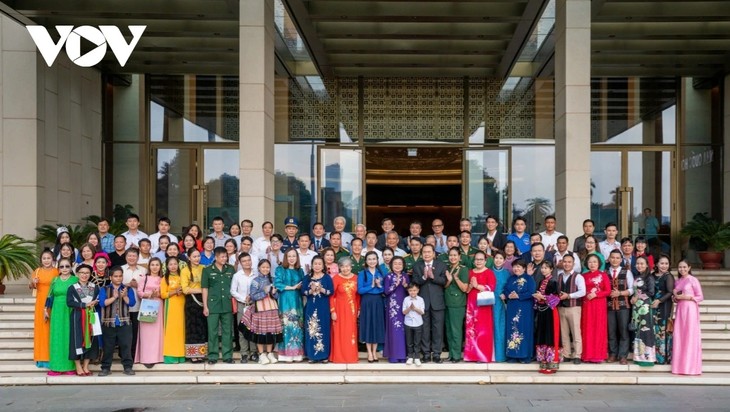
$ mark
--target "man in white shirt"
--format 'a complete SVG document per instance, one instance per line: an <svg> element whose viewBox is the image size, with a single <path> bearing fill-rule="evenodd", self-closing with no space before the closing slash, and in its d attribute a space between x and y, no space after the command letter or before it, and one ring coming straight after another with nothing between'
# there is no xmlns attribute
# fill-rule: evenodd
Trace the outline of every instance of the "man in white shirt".
<svg viewBox="0 0 730 412"><path fill-rule="evenodd" d="M300 264L306 275L310 273L311 269L311 263L314 257L318 255L317 253L309 249L311 241L310 235L307 233L301 233L298 237L298 247L297 252L299 256Z"/></svg>
<svg viewBox="0 0 730 412"><path fill-rule="evenodd" d="M345 249L350 250L350 245L352 241L353 237L351 234L345 231L346 220L343 216L339 216L334 219L333 224L335 232L341 232L341 247ZM330 237L330 233L328 233L327 238L329 241Z"/></svg>
<svg viewBox="0 0 730 412"><path fill-rule="evenodd" d="M563 235L558 237L556 245L558 250L555 252L553 257L555 268L563 268L562 261L565 256L569 255L573 256L573 263L574 261L573 271L580 273L582 268L581 269L581 264L578 255L568 249L568 242L569 240L567 236Z"/></svg>
<svg viewBox="0 0 730 412"><path fill-rule="evenodd" d="M256 276L255 272L252 267L252 260L250 254L243 252L239 254L238 260L241 269L234 274L231 284L230 293L237 303L236 325L241 321L246 309L251 303L249 295L251 282ZM242 335L236 337L240 340L241 363L248 363L249 357L252 362L258 362L258 354L256 344L247 340Z"/></svg>
<svg viewBox="0 0 730 412"><path fill-rule="evenodd" d="M377 240L377 233L373 230L366 232L365 239L365 246L361 252L361 256L365 256L369 252L375 252L378 257L378 263L382 265L383 261L382 252L376 248Z"/></svg>
<svg viewBox="0 0 730 412"><path fill-rule="evenodd" d="M544 220L544 225L546 230L540 233L542 238L542 242L545 247L546 252L550 252L555 250L558 238L564 234L555 230L556 224L556 218L552 215L548 215Z"/></svg>
<svg viewBox="0 0 730 412"><path fill-rule="evenodd" d="M558 309L560 320L560 325L563 361L573 360L574 364L580 364L582 353L582 338L581 331L582 299L586 294L586 288L584 278L579 271L573 271L574 261L574 255L565 255L561 262L563 267L558 272L558 288L560 292L560 302Z"/></svg>
<svg viewBox="0 0 730 412"><path fill-rule="evenodd" d="M126 248L128 249L133 246L138 247L139 241L144 238L148 238L147 234L139 230L138 229L140 222L139 216L133 213L128 216L126 220L126 225L129 230L121 234L126 238Z"/></svg>
<svg viewBox="0 0 730 412"><path fill-rule="evenodd" d="M253 226L253 222L249 219L245 219L240 222L241 231L240 235L234 237L234 239L240 247L242 237L249 237L253 240L252 230ZM253 266L255 270L257 266Z"/></svg>
<svg viewBox="0 0 730 412"><path fill-rule="evenodd" d="M599 242L599 248L601 253L607 261L612 250L616 249L621 250L621 243L617 241L618 229L616 224L611 222L605 226L605 230L606 240Z"/></svg>
<svg viewBox="0 0 730 412"><path fill-rule="evenodd" d="M169 231L171 227L171 222L169 218L165 217L161 217L158 221L157 227L159 231L149 236L149 239L151 243L151 250L157 251L159 247L159 238L163 235L167 235L171 243L178 243L178 238Z"/></svg>
<svg viewBox="0 0 730 412"><path fill-rule="evenodd" d="M262 224L262 233L263 235L255 240L252 247L252 255L253 255L260 259L264 259L271 250L271 237L273 233L273 223L267 221ZM273 267L272 272L273 274Z"/></svg>
<svg viewBox="0 0 730 412"><path fill-rule="evenodd" d="M138 283L144 282L144 278L147 273L146 269L138 265L139 251L135 248L130 248L125 254L126 264L122 266L123 274L123 284L133 290L135 294L135 305L129 307L130 317L132 322L133 338L133 342L137 342L137 338L139 325L138 317L141 300L138 296L137 291ZM132 345L132 357L134 358L136 351L136 343Z"/></svg>
<svg viewBox="0 0 730 412"><path fill-rule="evenodd" d="M399 247L400 237L396 231L392 230L386 234L386 246L391 248L394 252L394 256L406 257L407 252Z"/></svg>

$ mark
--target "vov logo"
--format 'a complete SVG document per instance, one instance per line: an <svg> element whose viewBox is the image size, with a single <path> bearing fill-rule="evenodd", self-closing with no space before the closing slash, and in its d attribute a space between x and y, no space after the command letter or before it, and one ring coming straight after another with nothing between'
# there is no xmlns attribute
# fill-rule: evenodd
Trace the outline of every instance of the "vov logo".
<svg viewBox="0 0 730 412"><path fill-rule="evenodd" d="M124 67L146 28L145 24L127 26L133 37L130 43L127 43L118 27L109 25L102 25L97 28L92 26L84 25L75 28L71 25L59 25L55 26L60 38L58 42L54 42L45 27L37 25L28 25L27 29L48 66L51 67L64 45L69 59L79 66L84 67L90 67L99 63L106 54L108 45L122 67ZM85 54L81 56L81 37L97 46Z"/></svg>

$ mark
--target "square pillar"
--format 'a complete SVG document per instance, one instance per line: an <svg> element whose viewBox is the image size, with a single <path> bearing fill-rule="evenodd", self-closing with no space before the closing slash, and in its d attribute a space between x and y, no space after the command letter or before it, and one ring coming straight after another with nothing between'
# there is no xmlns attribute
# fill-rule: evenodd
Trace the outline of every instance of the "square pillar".
<svg viewBox="0 0 730 412"><path fill-rule="evenodd" d="M274 168L275 112L274 95L275 87L275 55L274 0L240 0L239 59L240 134L239 179L240 190L239 217L243 219L247 218L253 220L255 232L260 232L261 225L265 220L274 221Z"/></svg>
<svg viewBox="0 0 730 412"><path fill-rule="evenodd" d="M590 217L591 135L590 100L590 78L591 0L558 0L556 6L555 84L556 196L556 215L559 227L571 240L582 234L582 221Z"/></svg>

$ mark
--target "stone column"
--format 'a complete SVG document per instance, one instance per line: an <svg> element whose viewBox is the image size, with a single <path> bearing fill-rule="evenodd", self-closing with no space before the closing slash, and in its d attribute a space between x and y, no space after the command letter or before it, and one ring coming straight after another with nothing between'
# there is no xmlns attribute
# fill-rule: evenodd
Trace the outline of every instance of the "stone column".
<svg viewBox="0 0 730 412"><path fill-rule="evenodd" d="M582 233L582 221L590 217L591 135L590 108L590 76L591 0L558 0L556 5L555 86L556 194L556 216L558 220L559 229L572 239Z"/></svg>
<svg viewBox="0 0 730 412"><path fill-rule="evenodd" d="M275 128L274 79L275 75L274 14L274 0L240 0L239 88L240 108L240 154L239 178L240 196L239 215L241 219L248 218L254 222L254 229L258 233L263 222L274 219L274 146Z"/></svg>
<svg viewBox="0 0 730 412"><path fill-rule="evenodd" d="M723 194L722 217L724 222L730 221L730 156L727 154L730 149L730 74L725 77L725 87L723 87L724 101L723 107L724 112L722 117L723 133L723 152L724 150L722 171L723 175ZM725 268L730 267L730 250L725 251Z"/></svg>

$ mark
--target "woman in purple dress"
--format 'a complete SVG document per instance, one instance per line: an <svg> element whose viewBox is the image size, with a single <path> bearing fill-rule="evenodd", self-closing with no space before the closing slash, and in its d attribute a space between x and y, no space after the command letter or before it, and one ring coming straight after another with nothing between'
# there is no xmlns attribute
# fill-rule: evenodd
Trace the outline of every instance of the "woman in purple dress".
<svg viewBox="0 0 730 412"><path fill-rule="evenodd" d="M396 256L392 258L390 266L390 272L385 279L384 288L384 292L387 298L386 303L386 314L387 318L385 342L383 354L391 363L401 363L406 361L406 348L404 324L404 316L401 309L404 299L407 294L406 288L410 280L404 269L405 263L402 257Z"/></svg>

